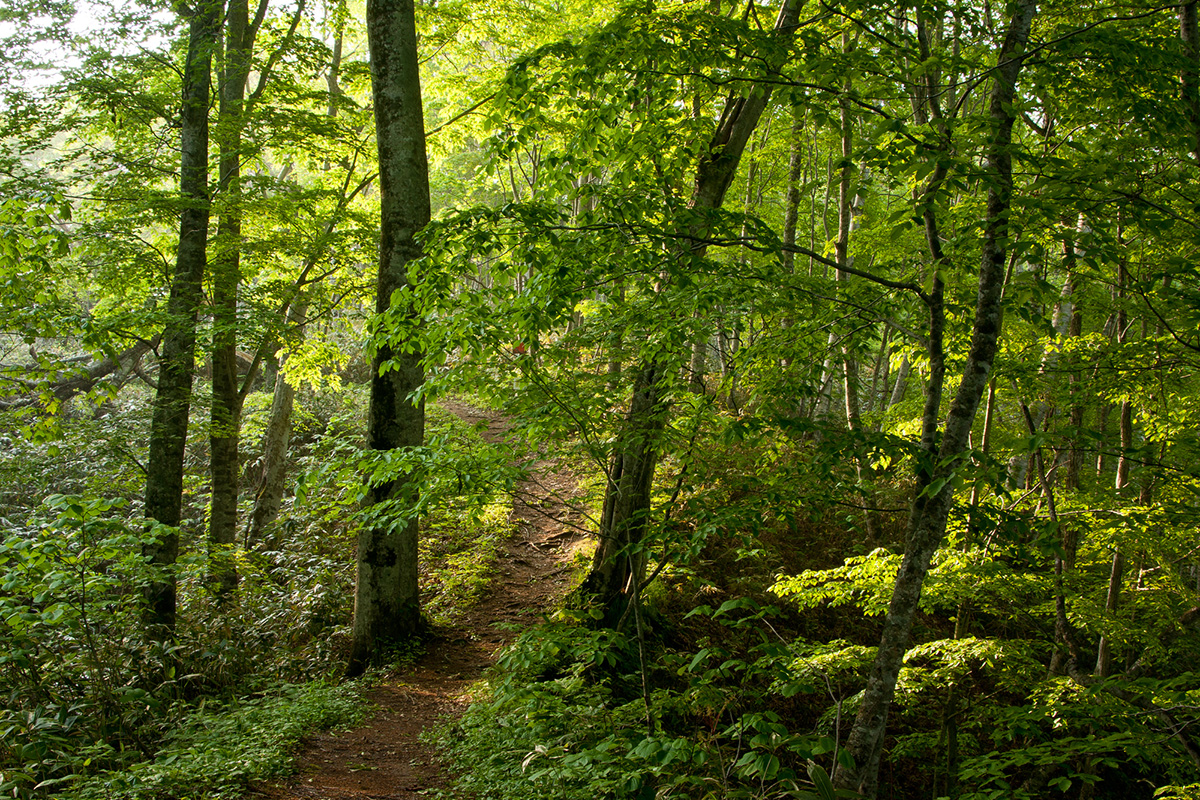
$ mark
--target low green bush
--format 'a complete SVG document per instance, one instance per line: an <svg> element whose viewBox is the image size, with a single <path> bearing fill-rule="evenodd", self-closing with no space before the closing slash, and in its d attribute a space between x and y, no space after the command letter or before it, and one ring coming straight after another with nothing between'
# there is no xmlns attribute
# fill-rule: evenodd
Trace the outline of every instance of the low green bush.
<svg viewBox="0 0 1200 800"><path fill-rule="evenodd" d="M457 793L493 800L593 800L598 797L627 798L686 797L718 798L833 797L825 770L813 761L834 749L832 739L792 731L778 714L763 706L763 694L786 661L774 648L764 648L748 661L724 656L714 647L689 657L656 648L656 666L643 682L638 642L618 632L589 628L585 614L565 612L521 634L498 661L498 666L462 719L444 726L435 738L455 766Z"/></svg>
<svg viewBox="0 0 1200 800"><path fill-rule="evenodd" d="M322 680L301 685L284 685L255 698L221 703L202 703L182 714L152 759L138 762L119 770L109 770L77 780L66 779L54 796L60 800L192 800L240 797L248 782L285 774L291 769L291 753L302 735L312 730L352 724L361 719L365 710L357 683L333 684ZM107 756L101 743L91 748L94 755Z"/></svg>

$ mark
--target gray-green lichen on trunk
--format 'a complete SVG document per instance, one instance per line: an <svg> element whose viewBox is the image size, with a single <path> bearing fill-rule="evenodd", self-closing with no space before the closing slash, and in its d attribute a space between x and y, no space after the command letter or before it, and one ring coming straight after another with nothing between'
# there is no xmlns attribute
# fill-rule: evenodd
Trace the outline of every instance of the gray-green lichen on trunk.
<svg viewBox="0 0 1200 800"><path fill-rule="evenodd" d="M914 503L907 531L905 553L899 570L879 646L846 748L854 761L854 768L838 767L833 780L837 788L853 790L870 799L875 796L887 717L899 672L908 643L923 584L933 556L944 535L954 492L951 477L962 465L974 419L997 352L1002 320L1001 304L1009 230L1012 184L1011 149L1015 87L1036 6L1036 0L1018 0L997 60L989 112L991 125L985 153L985 169L989 187L975 317L969 354L956 395L951 404L935 460L930 466L930 479Z"/></svg>
<svg viewBox="0 0 1200 800"><path fill-rule="evenodd" d="M408 265L422 254L416 235L430 220L430 208L427 163L419 77L413 0L370 0L367 5L367 22L375 112L381 198L381 240L375 311L382 315L391 309L393 295L409 286ZM392 524L374 515L359 533L353 638L348 674L359 674L389 643L419 634L421 627L417 577L417 519ZM410 399L423 382L422 355L413 345L394 348L391 342L379 343L374 357L368 427L368 447L381 451L422 445L424 437L424 403ZM415 493L409 476L401 476L392 481L372 486L367 502L374 505Z"/></svg>
<svg viewBox="0 0 1200 800"><path fill-rule="evenodd" d="M211 64L222 13L221 2L204 2L193 9L189 24L189 43L183 80L180 119L180 192L183 203L177 254L160 353L160 371L153 409L148 451L145 516L165 526L156 543L144 545L143 554L149 562L167 573L147 586L145 620L152 636L166 640L174 633L176 612L176 583L171 571L178 555L178 527L182 518L183 464L190 410L197 323L206 264L209 221L208 169L209 137L208 109Z"/></svg>

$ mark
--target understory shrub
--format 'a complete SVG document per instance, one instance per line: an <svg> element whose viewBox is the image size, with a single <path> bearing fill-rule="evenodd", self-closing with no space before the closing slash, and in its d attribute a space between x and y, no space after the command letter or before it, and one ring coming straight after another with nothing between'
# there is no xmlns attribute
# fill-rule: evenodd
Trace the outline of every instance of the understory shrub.
<svg viewBox="0 0 1200 800"><path fill-rule="evenodd" d="M761 693L784 660L774 648L762 648L751 661L722 657L715 647L690 656L655 650L656 667L643 677L638 642L619 632L589 628L586 614L566 612L522 634L501 657L494 672L462 719L441 729L437 741L455 765L458 791L495 800L593 800L597 798L701 797L705 798L834 797L825 769L813 761L832 753L833 739L792 731L777 713L763 706Z"/></svg>
<svg viewBox="0 0 1200 800"><path fill-rule="evenodd" d="M247 783L286 773L290 769L292 751L302 735L311 730L352 724L362 718L365 707L359 698L360 686L353 682L339 684L317 681L301 685L285 684L258 697L222 703L202 703L182 714L153 757L119 770L108 770L81 780L64 782L66 787L54 795L62 800L191 800L240 797ZM91 753L104 757L104 744L96 744Z"/></svg>

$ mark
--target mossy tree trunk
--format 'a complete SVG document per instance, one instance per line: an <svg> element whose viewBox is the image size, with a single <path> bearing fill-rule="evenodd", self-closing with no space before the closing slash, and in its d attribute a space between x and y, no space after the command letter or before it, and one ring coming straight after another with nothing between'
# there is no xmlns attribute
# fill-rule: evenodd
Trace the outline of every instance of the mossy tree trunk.
<svg viewBox="0 0 1200 800"><path fill-rule="evenodd" d="M178 530L182 517L184 456L190 412L198 314L202 299L202 285L206 269L210 208L208 185L209 129L208 113L212 60L223 11L222 2L203 2L191 11L187 57L183 79L180 118L180 191L182 202L179 240L160 354L160 369L150 431L145 498L145 515L163 526L156 543L145 545L143 554L150 563L168 572L147 587L145 620L152 636L165 641L173 635L176 616L176 581L171 573L178 554Z"/></svg>
<svg viewBox="0 0 1200 800"><path fill-rule="evenodd" d="M416 235L430 220L429 182L418 63L414 0L368 0L367 23L376 124L381 202L381 241L376 293L376 313L385 315L390 309L394 295L409 287L409 264L422 255ZM359 674L391 643L413 637L421 631L417 567L417 520L396 521L383 514L365 524L359 534L352 649L347 674ZM368 447L380 451L420 446L424 439L424 406L412 396L423 382L422 354L412 345L381 342L374 352L368 426ZM371 487L367 503L377 505L416 494L412 476L401 476Z"/></svg>

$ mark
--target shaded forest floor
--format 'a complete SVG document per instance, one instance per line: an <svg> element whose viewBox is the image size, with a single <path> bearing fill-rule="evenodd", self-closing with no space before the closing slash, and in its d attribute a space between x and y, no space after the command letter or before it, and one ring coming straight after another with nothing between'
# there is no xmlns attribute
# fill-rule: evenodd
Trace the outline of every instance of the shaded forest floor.
<svg viewBox="0 0 1200 800"><path fill-rule="evenodd" d="M512 516L516 529L499 554L495 574L484 597L449 626L436 627L420 659L389 674L366 694L373 708L360 726L346 731L322 733L306 737L297 755L295 776L284 780L255 786L249 796L277 800L298 798L406 800L424 797L449 783L432 746L420 740L420 735L443 719L461 714L471 700L470 693L501 647L559 603L571 587L572 559L588 544L574 500L577 493L576 478L553 461L539 461L516 487ZM447 400L442 405L470 424L487 423L482 437L491 442L503 441L508 425L500 415Z"/></svg>

